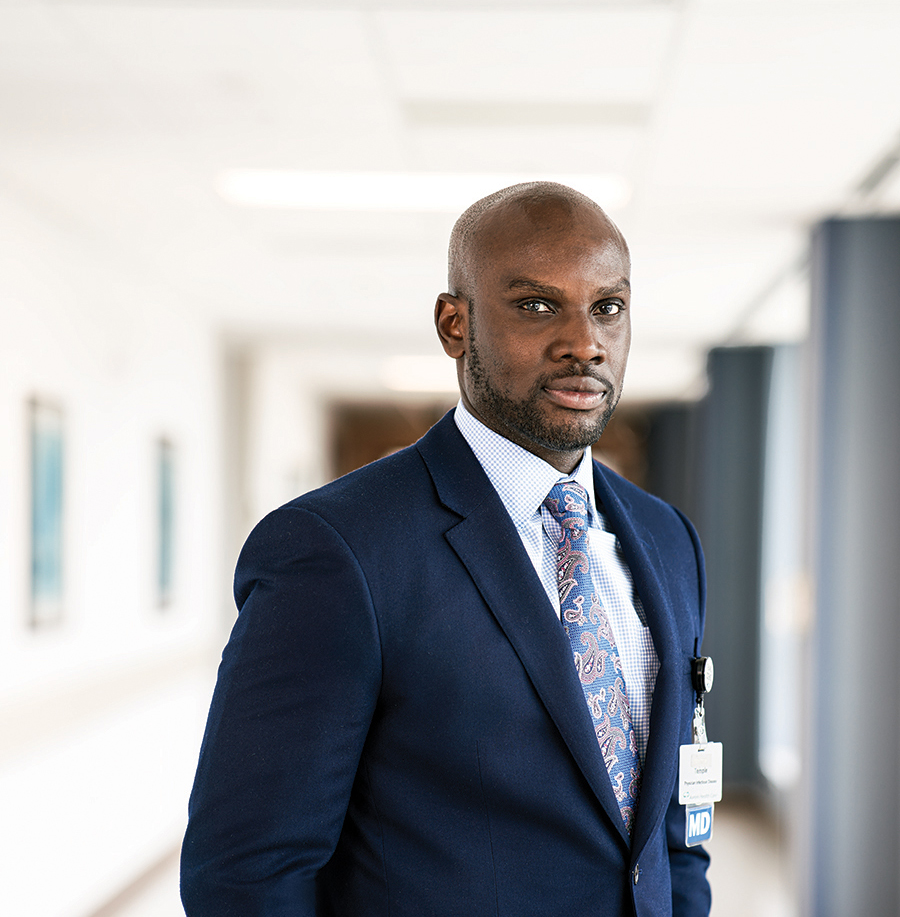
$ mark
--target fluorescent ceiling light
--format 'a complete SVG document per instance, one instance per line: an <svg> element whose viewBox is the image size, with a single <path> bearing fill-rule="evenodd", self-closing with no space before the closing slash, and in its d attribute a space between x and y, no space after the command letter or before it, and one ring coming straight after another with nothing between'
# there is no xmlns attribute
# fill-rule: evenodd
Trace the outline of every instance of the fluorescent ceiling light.
<svg viewBox="0 0 900 917"><path fill-rule="evenodd" d="M443 355L414 356L413 355L389 357L382 365L380 376L383 383L390 390L404 392L437 393L454 393L458 391L455 361Z"/></svg>
<svg viewBox="0 0 900 917"><path fill-rule="evenodd" d="M355 211L405 211L458 213L480 198L501 188L523 181L540 180L557 181L577 189L612 211L625 205L630 195L629 185L623 177L613 174L554 174L386 172L320 172L254 169L231 169L220 172L216 181L216 191L229 203L257 207Z"/></svg>

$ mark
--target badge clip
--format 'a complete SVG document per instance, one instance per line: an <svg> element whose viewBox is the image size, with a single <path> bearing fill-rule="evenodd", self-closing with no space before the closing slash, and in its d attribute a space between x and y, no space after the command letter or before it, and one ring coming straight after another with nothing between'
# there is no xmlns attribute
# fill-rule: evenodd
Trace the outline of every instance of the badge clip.
<svg viewBox="0 0 900 917"><path fill-rule="evenodd" d="M706 744L708 740L706 730L705 718L704 697L711 689L714 681L714 666L711 657L697 657L692 660L692 682L696 695L696 703L692 723L692 740L694 744Z"/></svg>

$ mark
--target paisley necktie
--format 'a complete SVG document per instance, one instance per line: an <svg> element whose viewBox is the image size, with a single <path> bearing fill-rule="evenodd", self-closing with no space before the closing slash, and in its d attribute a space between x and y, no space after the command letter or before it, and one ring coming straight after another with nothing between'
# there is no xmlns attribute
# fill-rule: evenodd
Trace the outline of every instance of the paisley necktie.
<svg viewBox="0 0 900 917"><path fill-rule="evenodd" d="M630 835L640 786L641 772L621 662L611 625L591 577L588 526L588 494L578 483L569 481L556 484L544 502L562 529L557 547L557 583L559 592L561 617L573 649L576 669L593 722L596 735L623 820Z"/></svg>

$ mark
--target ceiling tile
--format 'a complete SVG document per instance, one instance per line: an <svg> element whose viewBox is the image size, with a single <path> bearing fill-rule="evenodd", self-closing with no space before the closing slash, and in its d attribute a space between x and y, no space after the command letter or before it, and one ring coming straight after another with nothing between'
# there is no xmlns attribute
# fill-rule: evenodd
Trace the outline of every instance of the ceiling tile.
<svg viewBox="0 0 900 917"><path fill-rule="evenodd" d="M471 12L383 12L377 17L399 97L403 99L470 100L553 102L575 103L597 101L644 102L654 96L677 15L667 6L652 6L631 10L619 8L589 12L581 10L521 12L513 16L501 11Z"/></svg>

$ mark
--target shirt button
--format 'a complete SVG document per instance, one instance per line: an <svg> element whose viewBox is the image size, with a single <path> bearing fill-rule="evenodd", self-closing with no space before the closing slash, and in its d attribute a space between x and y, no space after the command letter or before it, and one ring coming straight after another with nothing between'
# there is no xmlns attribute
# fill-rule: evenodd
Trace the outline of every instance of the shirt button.
<svg viewBox="0 0 900 917"><path fill-rule="evenodd" d="M633 881L636 886L639 880L640 873L640 869L639 865L635 865L633 872Z"/></svg>

